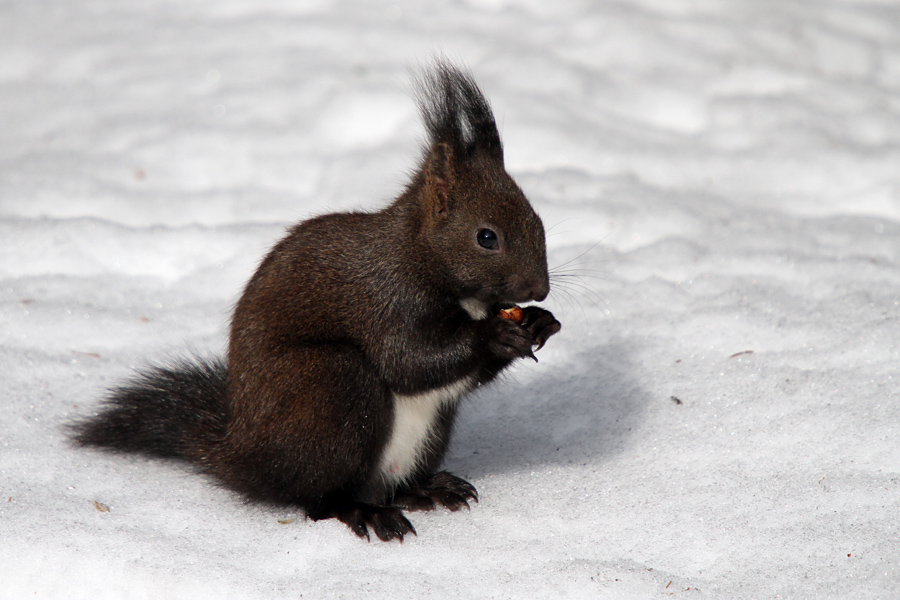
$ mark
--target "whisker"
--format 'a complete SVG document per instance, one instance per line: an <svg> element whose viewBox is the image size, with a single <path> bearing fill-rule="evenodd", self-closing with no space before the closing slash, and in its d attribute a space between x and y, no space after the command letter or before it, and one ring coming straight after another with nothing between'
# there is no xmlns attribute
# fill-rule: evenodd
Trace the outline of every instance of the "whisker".
<svg viewBox="0 0 900 600"><path fill-rule="evenodd" d="M557 266L553 268L555 269L565 267L571 264L580 259L599 245L603 243L603 239L600 239L580 254L576 256L568 261Z"/></svg>
<svg viewBox="0 0 900 600"><path fill-rule="evenodd" d="M585 320L596 320L598 311L605 316L612 316L608 301L601 294L596 284L601 281L607 281L609 273L600 268L595 267L601 263L606 264L606 261L588 258L586 256L603 243L609 233L570 259L549 269L549 273L551 285L551 293L555 295L568 306L576 305Z"/></svg>
<svg viewBox="0 0 900 600"><path fill-rule="evenodd" d="M550 271L550 278L571 278L575 279L585 277L605 281L607 280L606 273L599 271L595 273L589 273L569 272L559 273Z"/></svg>
<svg viewBox="0 0 900 600"><path fill-rule="evenodd" d="M550 296L557 299L564 301L568 307L573 308L577 306L580 310L584 311L583 305L575 297L572 292L564 287L556 286L551 285Z"/></svg>
<svg viewBox="0 0 900 600"><path fill-rule="evenodd" d="M582 297L590 301L599 301L605 305L606 303L601 294L591 286L577 282L563 282L558 287L559 289L563 289L572 294L577 293Z"/></svg>
<svg viewBox="0 0 900 600"><path fill-rule="evenodd" d="M588 285L576 280L559 282L551 280L554 285L551 290L558 292L569 301L574 301L582 311L584 317L587 319L587 312L583 300L600 309L603 314L607 315L611 315L611 311L608 303L599 291Z"/></svg>
<svg viewBox="0 0 900 600"><path fill-rule="evenodd" d="M555 223L546 230L545 236L550 236L554 229L558 226L568 222L578 220L574 217L570 217L572 218L564 219ZM561 233L566 233L564 232L554 232L553 235Z"/></svg>
<svg viewBox="0 0 900 600"><path fill-rule="evenodd" d="M565 302L566 305L571 309L578 308L582 313L584 319L587 320L587 315L582 304L567 290L559 288L551 289L551 295Z"/></svg>

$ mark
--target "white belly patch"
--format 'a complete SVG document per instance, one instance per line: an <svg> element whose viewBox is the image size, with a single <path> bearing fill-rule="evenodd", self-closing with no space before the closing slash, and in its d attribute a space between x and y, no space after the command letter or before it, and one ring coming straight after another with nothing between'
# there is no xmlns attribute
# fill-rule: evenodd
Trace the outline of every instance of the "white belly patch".
<svg viewBox="0 0 900 600"><path fill-rule="evenodd" d="M391 433L382 455L379 465L379 471L385 482L394 488L412 475L421 460L441 407L453 404L472 389L472 377L466 377L443 387L412 395L394 394L394 420Z"/></svg>

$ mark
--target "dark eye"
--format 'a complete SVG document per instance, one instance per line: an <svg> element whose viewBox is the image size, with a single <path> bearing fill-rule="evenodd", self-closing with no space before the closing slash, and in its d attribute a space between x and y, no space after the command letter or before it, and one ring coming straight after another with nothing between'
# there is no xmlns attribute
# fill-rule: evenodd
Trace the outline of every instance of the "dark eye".
<svg viewBox="0 0 900 600"><path fill-rule="evenodd" d="M477 234L477 241L480 246L486 249L493 250L497 249L499 246L499 242L497 234L493 230L484 228L478 231Z"/></svg>

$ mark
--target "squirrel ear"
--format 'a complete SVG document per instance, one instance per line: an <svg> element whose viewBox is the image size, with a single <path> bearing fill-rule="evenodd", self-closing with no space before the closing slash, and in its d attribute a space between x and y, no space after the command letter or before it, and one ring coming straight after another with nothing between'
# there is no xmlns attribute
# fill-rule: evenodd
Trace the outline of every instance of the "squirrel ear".
<svg viewBox="0 0 900 600"><path fill-rule="evenodd" d="M431 211L434 216L445 216L449 210L449 196L456 183L453 152L452 148L447 143L439 143L434 145L429 153L425 163L425 179L426 193Z"/></svg>

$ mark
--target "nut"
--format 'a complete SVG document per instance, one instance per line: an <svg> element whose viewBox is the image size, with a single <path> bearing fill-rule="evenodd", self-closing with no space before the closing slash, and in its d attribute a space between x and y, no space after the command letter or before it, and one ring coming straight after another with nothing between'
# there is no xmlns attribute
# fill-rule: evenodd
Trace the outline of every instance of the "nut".
<svg viewBox="0 0 900 600"><path fill-rule="evenodd" d="M511 320L518 324L521 323L524 317L524 313L521 307L515 306L508 309L501 309L499 313L499 317Z"/></svg>

